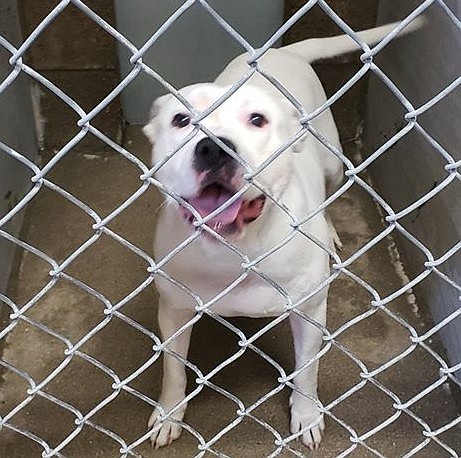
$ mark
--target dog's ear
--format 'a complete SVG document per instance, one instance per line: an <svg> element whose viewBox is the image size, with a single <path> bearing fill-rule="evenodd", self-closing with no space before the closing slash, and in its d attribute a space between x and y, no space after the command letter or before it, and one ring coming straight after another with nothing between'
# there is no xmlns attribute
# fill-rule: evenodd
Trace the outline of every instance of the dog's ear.
<svg viewBox="0 0 461 458"><path fill-rule="evenodd" d="M157 130L158 120L158 116L162 106L163 106L170 94L168 94L158 98L154 101L149 114L149 120L147 124L142 128L143 132L152 144L154 144Z"/></svg>

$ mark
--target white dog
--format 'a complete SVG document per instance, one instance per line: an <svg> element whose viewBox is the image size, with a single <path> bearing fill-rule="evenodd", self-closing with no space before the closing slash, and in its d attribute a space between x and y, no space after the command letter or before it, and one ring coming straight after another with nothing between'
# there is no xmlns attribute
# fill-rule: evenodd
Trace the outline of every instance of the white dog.
<svg viewBox="0 0 461 458"><path fill-rule="evenodd" d="M276 88L260 75L256 75L200 121L201 130L193 125L195 113L203 112L229 91L230 87L248 71L247 55L242 55L231 62L213 83L196 84L179 91L192 107L192 111L171 94L161 97L154 103L151 119L143 130L153 145L153 163L157 164L177 150L154 175L170 192L182 199L182 204L168 195L159 217L154 246L157 263L194 234L195 238L161 266L162 270L189 289L193 295L159 275L156 282L160 295L158 318L163 340L177 334L168 344L164 360L163 384L159 402L149 421L152 443L157 447L167 445L180 436L181 427L177 422L183 419L185 412L186 371L181 358L186 360L192 327L186 325L198 313L203 313L200 304L205 304L210 312L224 317L237 316L259 317L278 316L288 311L294 339L296 375L292 381L295 387L291 396L291 433L299 433L303 443L312 449L319 445L324 427L317 396L317 353L321 347L322 331L326 318L327 286L314 291L329 276L329 253L321 246L332 247L337 236L325 212L318 212L297 228L297 220L315 211L343 180L343 163L311 134L307 132L279 155L279 149L301 129L298 112ZM277 79L302 105L306 113L311 113L326 101L325 93L309 62L357 49L357 45L346 35L331 38L311 39L278 49L271 49L258 60L259 67ZM310 121L311 126L337 150L341 150L337 129L329 108ZM369 45L377 43L396 26L392 24L359 33L359 38ZM210 132L219 139L217 143L203 131ZM265 253L255 265L247 264ZM222 243L224 237L230 244Z"/></svg>

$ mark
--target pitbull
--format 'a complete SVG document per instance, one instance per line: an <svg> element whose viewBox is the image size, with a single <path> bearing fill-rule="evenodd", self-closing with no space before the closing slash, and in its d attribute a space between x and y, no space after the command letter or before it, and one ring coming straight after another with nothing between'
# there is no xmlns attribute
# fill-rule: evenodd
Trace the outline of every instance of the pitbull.
<svg viewBox="0 0 461 458"><path fill-rule="evenodd" d="M321 110L308 123L314 136L300 125L300 107L309 115L326 102L325 92L309 62L356 50L360 48L347 35L307 40L277 49L269 49L258 61L258 68L278 81L299 104L293 104L266 78L255 72L235 93L230 88L249 71L248 55L239 56L229 64L213 83L196 84L180 90L180 96L164 95L154 102L149 123L142 129L153 145L152 154L153 164L164 164L155 172L155 179L165 187L166 199L159 215L154 244L155 257L163 273L156 276L156 283L159 293L158 321L164 343L163 380L159 403L148 423L155 448L167 445L180 436L182 420L186 410L186 375L185 366L193 322L204 313L222 316L271 317L287 314L294 338L295 376L289 380L294 387L290 399L291 418L290 428L309 449L316 449L322 440L324 422L317 394L318 361L326 315L330 253L339 240L327 212L319 208L343 181L343 163L334 152L341 153L338 132L329 107ZM397 26L390 24L358 33L360 40L368 45L377 43ZM167 256L178 247L173 257ZM322 136L329 144L319 141ZM416 28L410 25L405 32Z"/></svg>

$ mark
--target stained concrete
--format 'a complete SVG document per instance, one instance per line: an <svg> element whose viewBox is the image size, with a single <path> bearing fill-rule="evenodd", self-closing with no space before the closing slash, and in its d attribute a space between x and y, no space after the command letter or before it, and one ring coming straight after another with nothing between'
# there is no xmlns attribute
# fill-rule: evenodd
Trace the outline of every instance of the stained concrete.
<svg viewBox="0 0 461 458"><path fill-rule="evenodd" d="M80 348L81 352L43 390L48 398L38 395L7 421L9 425L32 432L55 448L75 429L75 415L50 401L50 394L87 414L112 393L113 379L99 369L85 355L91 356L123 380L153 356L152 339L118 317L114 318ZM139 169L117 154L97 154L72 152L52 170L48 179L62 186L104 217L140 187ZM91 218L55 192L43 188L29 206L22 238L58 261L64 259L93 234ZM147 263L108 236L104 235L66 268L65 272L103 294L113 303L121 300L148 278ZM62 451L65 456L78 458L119 456L120 443L91 425L112 431L129 444L144 434L151 407L130 392L122 391L91 418L89 422ZM63 278L24 315L51 328L74 344L104 320L104 306L99 300ZM355 354L370 371L410 347L408 331L385 313L380 311L341 333L337 341ZM2 359L31 375L36 382L43 380L65 359L63 342L22 320L8 335L2 349ZM380 216L368 195L355 185L334 206L334 218L344 245L340 256L344 260L383 229ZM236 395L248 406L277 385L278 372L258 356L249 351L213 378L213 383ZM405 402L439 378L439 364L428 352L419 348L377 376L377 380ZM365 386L333 407L331 412L361 435L394 415L393 401L369 381ZM397 289L406 281L390 239L385 239L354 262L350 269L384 296ZM153 227L160 200L156 191L151 188L109 224L110 228L146 252L151 253ZM209 318L196 325L189 359L206 373L238 349L237 338ZM207 387L191 401L185 420L208 440L236 418L237 405ZM266 457L275 450L274 436L250 417L215 442L214 451L233 457ZM335 345L320 360L320 398L326 405L362 381L359 366ZM403 411L393 422L365 441L385 457L400 457L424 441L421 425ZM328 328L332 331L370 309L370 295L349 277L341 276L332 284L329 305ZM363 118L363 98L366 85L363 81L333 107L346 152L355 161L360 160L360 123ZM49 282L50 265L31 253L18 253L18 268L8 294L18 305L23 305ZM458 417L448 384L444 383L411 406L410 410L423 418L431 428L439 427ZM350 447L350 432L330 415L326 420L326 434L320 451L311 455L299 442L291 445L300 456L335 457ZM255 343L288 371L293 365L292 343L287 323L281 323ZM121 308L121 312L149 331L158 332L155 318L157 297L152 284ZM288 436L288 390L284 389L257 408L252 415L269 424L283 436ZM6 426L0 432L0 456L22 458L40 456L43 447ZM7 368L2 371L0 415L4 417L27 396L25 379ZM412 325L419 334L430 327L430 318L410 293L389 304L389 308ZM133 451L143 457L194 457L198 452L196 438L185 430L182 437L166 449L154 451L145 442ZM161 368L158 359L128 385L154 400L159 394ZM316 66L330 94L357 69L357 63L341 63ZM124 144L127 148L147 164L149 147L138 128L128 128ZM266 324L265 320L234 319L233 323L249 336ZM461 431L458 427L441 434L441 438L461 455ZM448 452L432 441L414 456L430 458L449 456ZM360 445L349 456L361 458L375 455ZM189 374L189 392L195 388L194 375ZM441 351L437 339L427 343L436 350ZM347 3L340 0L334 7L346 9ZM278 456L296 456L287 449ZM371 10L365 21L373 20ZM5 313L2 329L8 324Z"/></svg>

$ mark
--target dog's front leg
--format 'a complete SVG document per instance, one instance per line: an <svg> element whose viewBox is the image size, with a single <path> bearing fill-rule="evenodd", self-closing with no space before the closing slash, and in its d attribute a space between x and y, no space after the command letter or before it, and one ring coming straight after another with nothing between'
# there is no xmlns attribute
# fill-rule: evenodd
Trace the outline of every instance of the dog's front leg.
<svg viewBox="0 0 461 458"><path fill-rule="evenodd" d="M165 414L185 399L186 383L187 383L185 365L174 355L165 352L163 356L163 373L162 388L159 402ZM174 308L160 298L158 317L159 327L164 341L174 334L180 328L193 318L195 312L191 310L183 310ZM182 427L175 422L166 420L161 423L159 419L162 415L162 411L157 408L153 411L148 423L149 429L156 428L151 436L152 445L156 448L168 445L180 436ZM168 344L167 349L185 359L187 356L192 328L190 326ZM175 420L182 421L188 403L184 403L169 416Z"/></svg>
<svg viewBox="0 0 461 458"><path fill-rule="evenodd" d="M303 443L311 449L317 449L321 441L324 428L323 416L321 416L315 402L318 398L317 391L318 359L294 377L294 384L296 388L293 392L290 399L291 411L291 431L294 435L303 429L301 437ZM294 339L295 357L295 369L298 370L315 356L320 349L322 340L322 331L298 314L292 313L289 317ZM314 310L309 310L309 316L323 326L326 320L326 298L321 304L316 306Z"/></svg>

